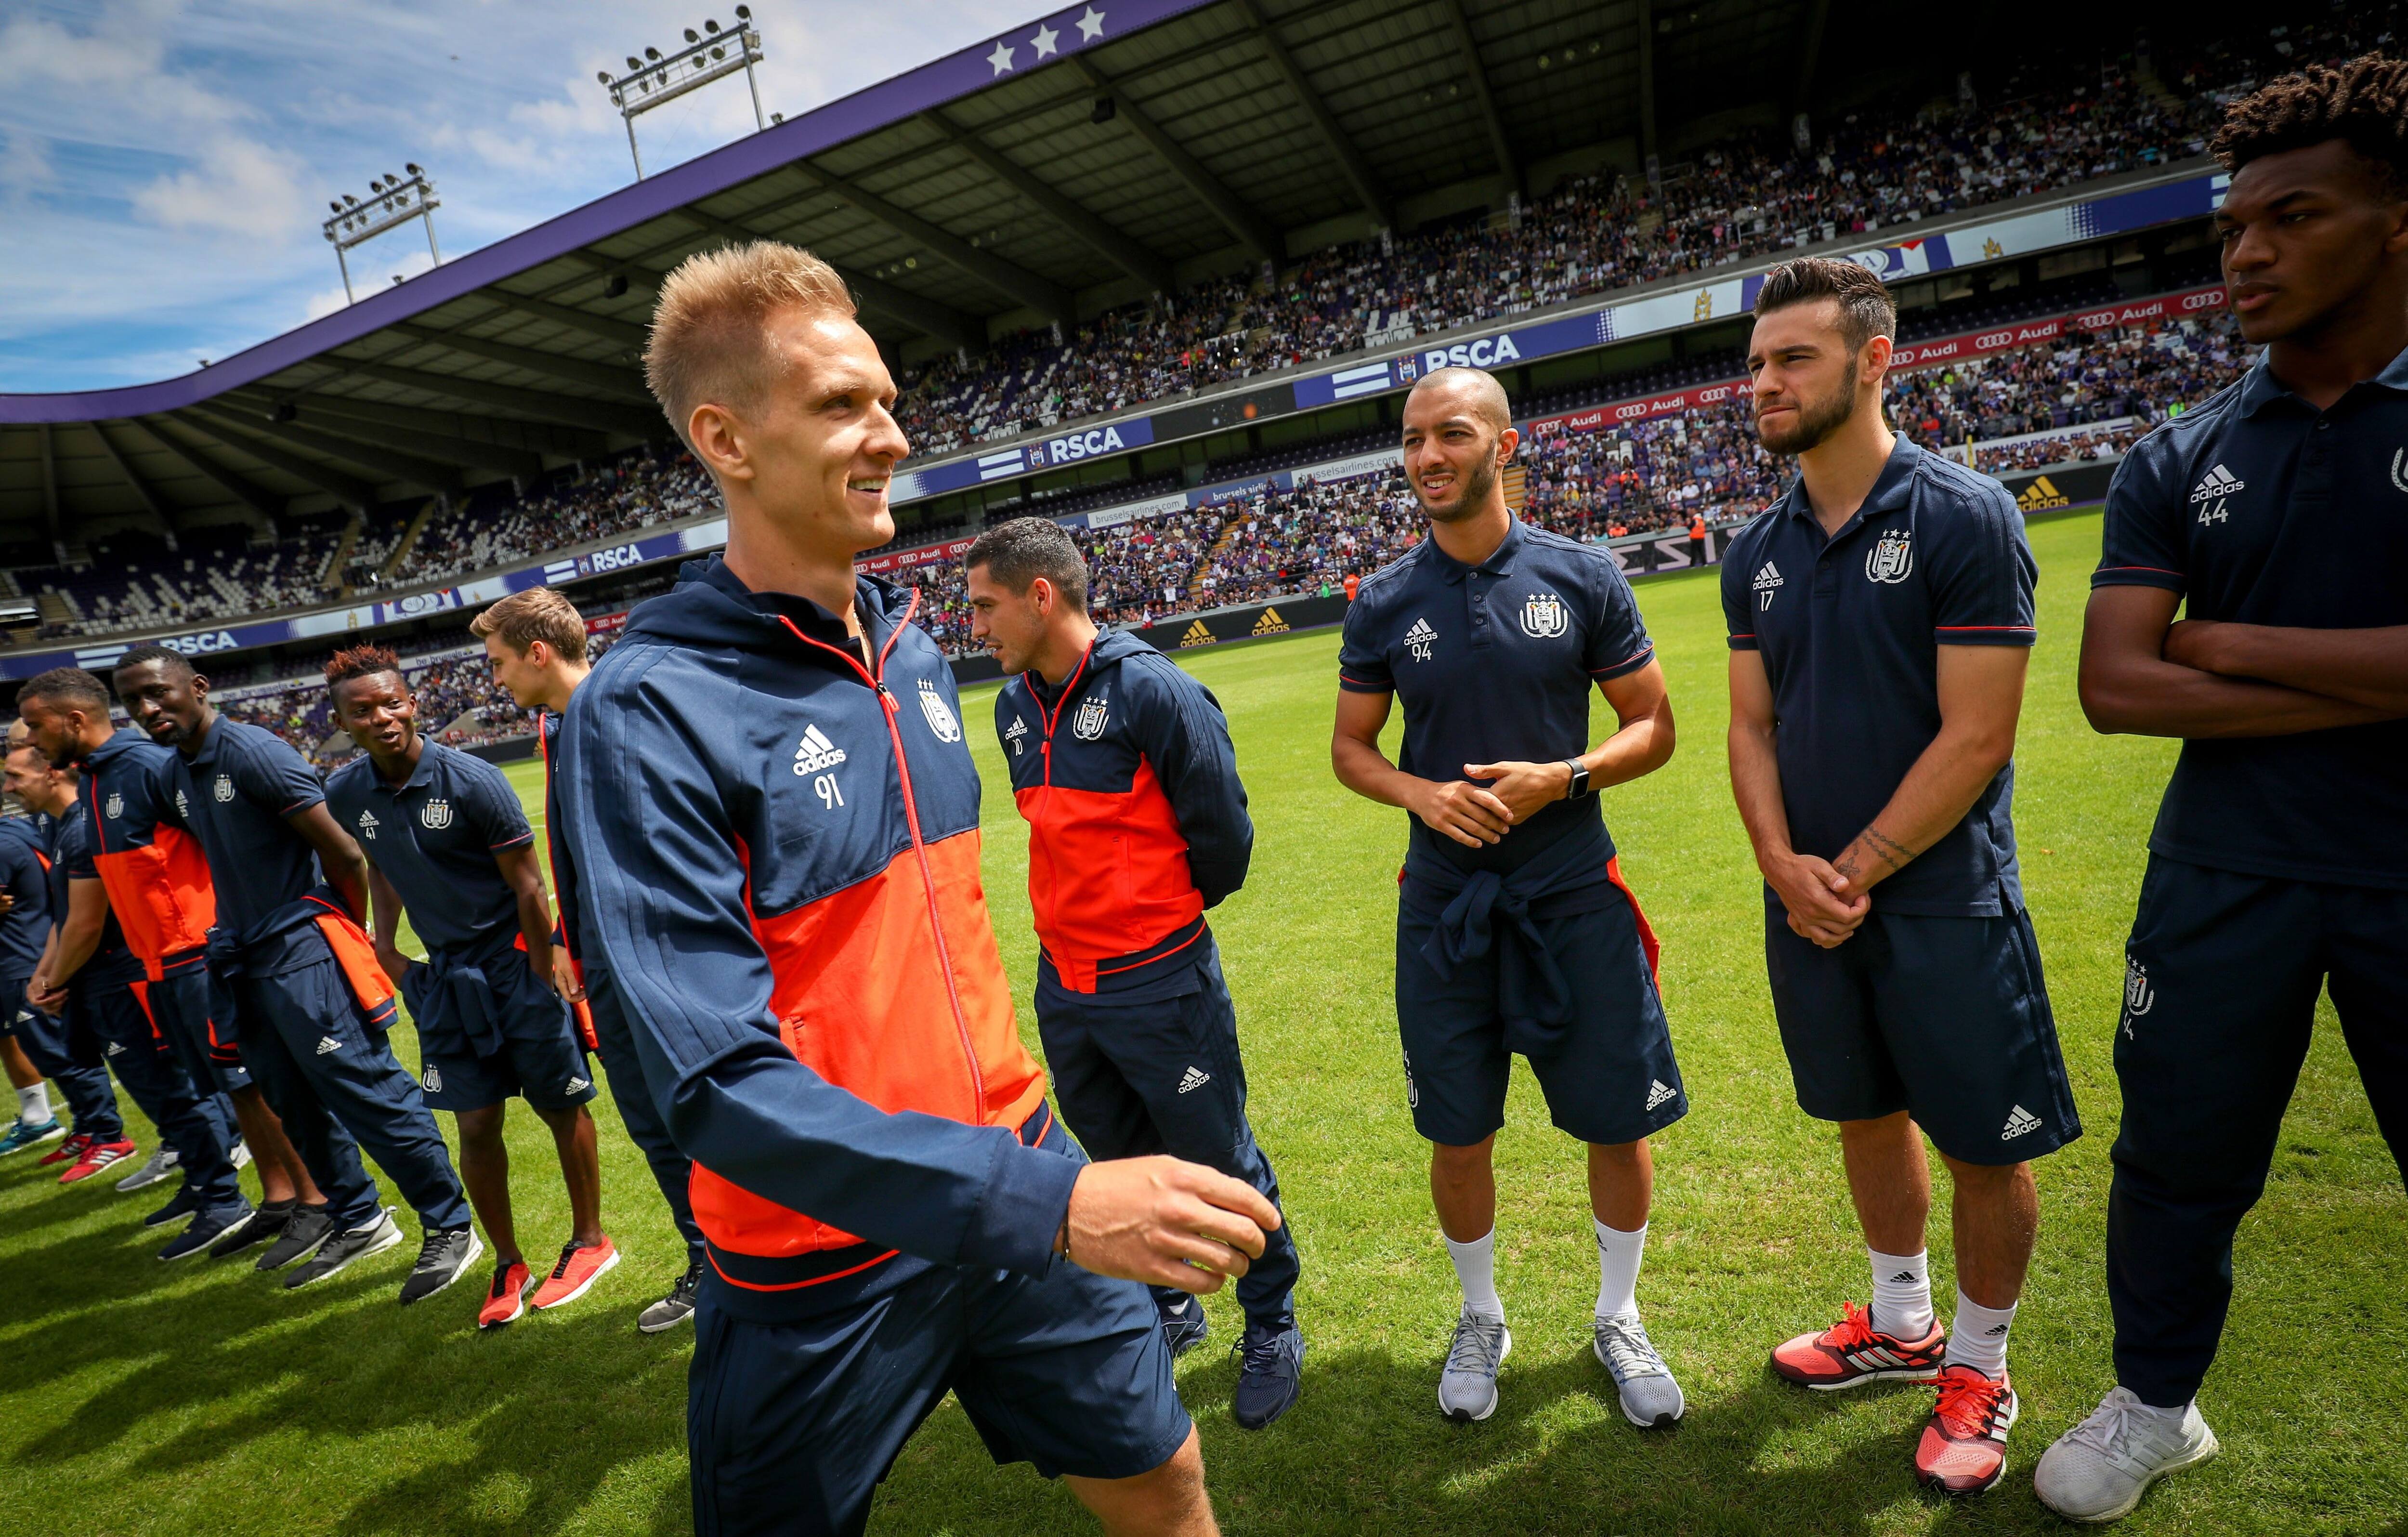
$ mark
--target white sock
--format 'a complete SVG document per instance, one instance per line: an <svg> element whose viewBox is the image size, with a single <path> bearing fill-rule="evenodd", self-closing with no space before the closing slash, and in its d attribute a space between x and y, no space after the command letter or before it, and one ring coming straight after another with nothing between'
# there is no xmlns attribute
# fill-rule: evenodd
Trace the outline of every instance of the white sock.
<svg viewBox="0 0 2408 1537"><path fill-rule="evenodd" d="M1637 1316L1635 1287L1642 1262L1646 1225L1630 1231L1616 1229L1593 1217L1601 1267L1601 1282L1595 1313L1600 1318L1625 1315Z"/></svg>
<svg viewBox="0 0 2408 1537"><path fill-rule="evenodd" d="M53 1119L47 1093L47 1081L15 1090L21 1108L21 1117L25 1125L36 1127L47 1124Z"/></svg>
<svg viewBox="0 0 2408 1537"><path fill-rule="evenodd" d="M1494 1228L1490 1233L1469 1243L1457 1243L1450 1238L1445 1242L1463 1291L1465 1310L1499 1322L1504 1321L1504 1312L1494 1283Z"/></svg>
<svg viewBox="0 0 2408 1537"><path fill-rule="evenodd" d="M1886 1254L1869 1248L1872 1283L1871 1320L1875 1329L1901 1340L1919 1341L1928 1336L1935 1321L1928 1269L1928 1249L1910 1256Z"/></svg>
<svg viewBox="0 0 2408 1537"><path fill-rule="evenodd" d="M1943 1365L1968 1364L1995 1378L2004 1375L2007 1343L2016 1307L2014 1303L2003 1309L1993 1309L1975 1304L1958 1288Z"/></svg>

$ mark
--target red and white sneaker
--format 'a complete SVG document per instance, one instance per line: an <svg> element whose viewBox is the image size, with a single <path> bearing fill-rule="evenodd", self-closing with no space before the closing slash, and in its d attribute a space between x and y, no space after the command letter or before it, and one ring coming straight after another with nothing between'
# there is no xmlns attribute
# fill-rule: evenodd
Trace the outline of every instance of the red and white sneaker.
<svg viewBox="0 0 2408 1537"><path fill-rule="evenodd" d="M42 1156L37 1161L37 1166L48 1167L64 1163L71 1164L80 1160L96 1140L89 1134L77 1133L67 1137L60 1145Z"/></svg>
<svg viewBox="0 0 2408 1537"><path fill-rule="evenodd" d="M1960 1363L1944 1367L1939 1377L1939 1400L1918 1444L1914 1460L1917 1479L1939 1492L1957 1496L1982 1493L1998 1483L2004 1470L2008 1431L2019 1415L2019 1402L2008 1377L1992 1378L1974 1367Z"/></svg>
<svg viewBox="0 0 2408 1537"><path fill-rule="evenodd" d="M510 1324L526 1313L526 1297L532 1286L532 1272L523 1259L497 1265L485 1300L479 1315L477 1327L481 1330Z"/></svg>
<svg viewBox="0 0 2408 1537"><path fill-rule="evenodd" d="M1773 1350L1770 1359L1772 1369L1786 1379L1817 1390L1842 1389L1876 1380L1935 1381L1940 1375L1946 1341L1945 1329L1936 1322L1926 1338L1910 1342L1878 1330L1871 1325L1870 1309L1844 1303L1842 1320L1820 1333L1799 1335Z"/></svg>
<svg viewBox="0 0 2408 1537"><path fill-rule="evenodd" d="M92 1142L77 1160L60 1175L60 1183L65 1185L77 1183L90 1178L116 1163L135 1155L137 1149L132 1140L122 1140L107 1142Z"/></svg>
<svg viewBox="0 0 2408 1537"><path fill-rule="evenodd" d="M573 1241L564 1246L557 1264L535 1293L531 1305L538 1311L563 1306L582 1297L595 1282L619 1263L620 1254L607 1235L596 1244L588 1247Z"/></svg>

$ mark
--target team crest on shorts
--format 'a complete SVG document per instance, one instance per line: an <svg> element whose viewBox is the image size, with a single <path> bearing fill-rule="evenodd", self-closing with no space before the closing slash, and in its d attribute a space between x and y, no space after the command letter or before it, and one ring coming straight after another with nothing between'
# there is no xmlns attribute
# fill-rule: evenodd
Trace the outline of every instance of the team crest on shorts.
<svg viewBox="0 0 2408 1537"><path fill-rule="evenodd" d="M215 777L212 788L212 794L215 800L221 803L230 803L235 797L236 792L229 775L220 774Z"/></svg>
<svg viewBox="0 0 2408 1537"><path fill-rule="evenodd" d="M1906 579L1912 568L1911 535L1892 530L1884 532L1866 558L1865 569L1868 579L1877 582L1895 583Z"/></svg>
<svg viewBox="0 0 2408 1537"><path fill-rule="evenodd" d="M918 684L920 706L933 732L939 741L949 743L959 742L962 739L961 727L955 716L932 682L923 678Z"/></svg>
<svg viewBox="0 0 2408 1537"><path fill-rule="evenodd" d="M1534 639L1552 639L1564 635L1569 627L1568 607L1560 597L1549 591L1533 592L1526 599L1520 619L1520 626L1525 634Z"/></svg>
<svg viewBox="0 0 2408 1537"><path fill-rule="evenodd" d="M2146 1014L2153 1009L2155 1000L2154 987L2143 967L2128 954L2128 968L2124 992L2125 1017L2124 1029L2128 1037L2131 1036L2131 1021Z"/></svg>
<svg viewBox="0 0 2408 1537"><path fill-rule="evenodd" d="M108 818L114 819L121 817L124 809L124 801L121 793L112 792L107 799L104 809Z"/></svg>
<svg viewBox="0 0 2408 1537"><path fill-rule="evenodd" d="M1074 716L1072 727L1074 736L1082 740L1092 741L1100 738L1108 723L1109 699L1098 697L1084 699Z"/></svg>
<svg viewBox="0 0 2408 1537"><path fill-rule="evenodd" d="M430 830L440 830L448 827L452 820L452 808L448 800L440 797L428 800L421 810L420 818L423 826Z"/></svg>
<svg viewBox="0 0 2408 1537"><path fill-rule="evenodd" d="M425 1091L431 1093L440 1093L442 1089L442 1081L439 1070L437 1066L430 1064L423 1070L423 1085Z"/></svg>

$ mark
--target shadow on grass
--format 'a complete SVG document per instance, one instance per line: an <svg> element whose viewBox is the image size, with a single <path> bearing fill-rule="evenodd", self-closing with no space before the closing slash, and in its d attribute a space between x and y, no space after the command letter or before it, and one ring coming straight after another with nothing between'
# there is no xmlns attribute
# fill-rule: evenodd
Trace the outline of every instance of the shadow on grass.
<svg viewBox="0 0 2408 1537"><path fill-rule="evenodd" d="M13 1252L0 1265L0 1295L50 1311L18 1316L8 1349L11 1375L27 1387L57 1384L77 1407L20 1445L11 1460L23 1469L53 1468L140 1447L123 1475L170 1500L206 1468L228 1479L316 1478L316 1501L343 1533L520 1531L555 1529L576 1517L620 1466L683 1452L685 1349L635 1331L629 1298L607 1289L559 1314L533 1314L509 1329L482 1336L472 1327L482 1272L405 1312L394 1300L413 1250L408 1243L299 1292L251 1268L253 1255L163 1266L149 1254L174 1232L112 1228ZM670 1532L688 1530L684 1482L672 1480L643 1516L616 1510L609 1530ZM197 1274L200 1285L161 1287Z"/></svg>
<svg viewBox="0 0 2408 1537"><path fill-rule="evenodd" d="M1897 1530L1901 1511L1917 1511L1914 1530L1941 1533L2060 1532L2066 1529L2031 1496L2028 1446L1999 1488L1974 1501L1950 1501L1917 1487L1910 1463L1929 1393L1902 1386L1843 1404L1778 1381L1769 1372L1691 1405L1683 1423L1666 1431L1641 1431L1625 1422L1585 1341L1517 1340L1495 1416L1469 1427L1445 1421L1434 1403L1440 1360L1400 1362L1374 1350L1308 1358L1305 1392L1296 1410L1268 1432L1240 1431L1226 1415L1236 1362L1199 1365L1182 1373L1182 1394L1202 1427L1209 1480L1224 1527L1233 1533L1417 1530L1533 1537L1542 1533L1848 1534ZM998 1473L960 1412L949 1407L924 1429L881 1498L877 1530L1058 1530L1068 1501L1039 1498L1025 1469ZM1826 1422L1836 1414L1856 1422L1836 1438Z"/></svg>

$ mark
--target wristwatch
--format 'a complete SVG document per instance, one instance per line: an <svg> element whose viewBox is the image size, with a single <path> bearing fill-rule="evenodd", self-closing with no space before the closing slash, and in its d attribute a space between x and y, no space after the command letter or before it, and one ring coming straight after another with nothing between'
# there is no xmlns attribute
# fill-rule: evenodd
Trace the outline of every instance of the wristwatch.
<svg viewBox="0 0 2408 1537"><path fill-rule="evenodd" d="M1564 760L1571 774L1566 796L1567 800L1576 800L1586 797L1591 791L1591 771L1580 758L1571 758Z"/></svg>

